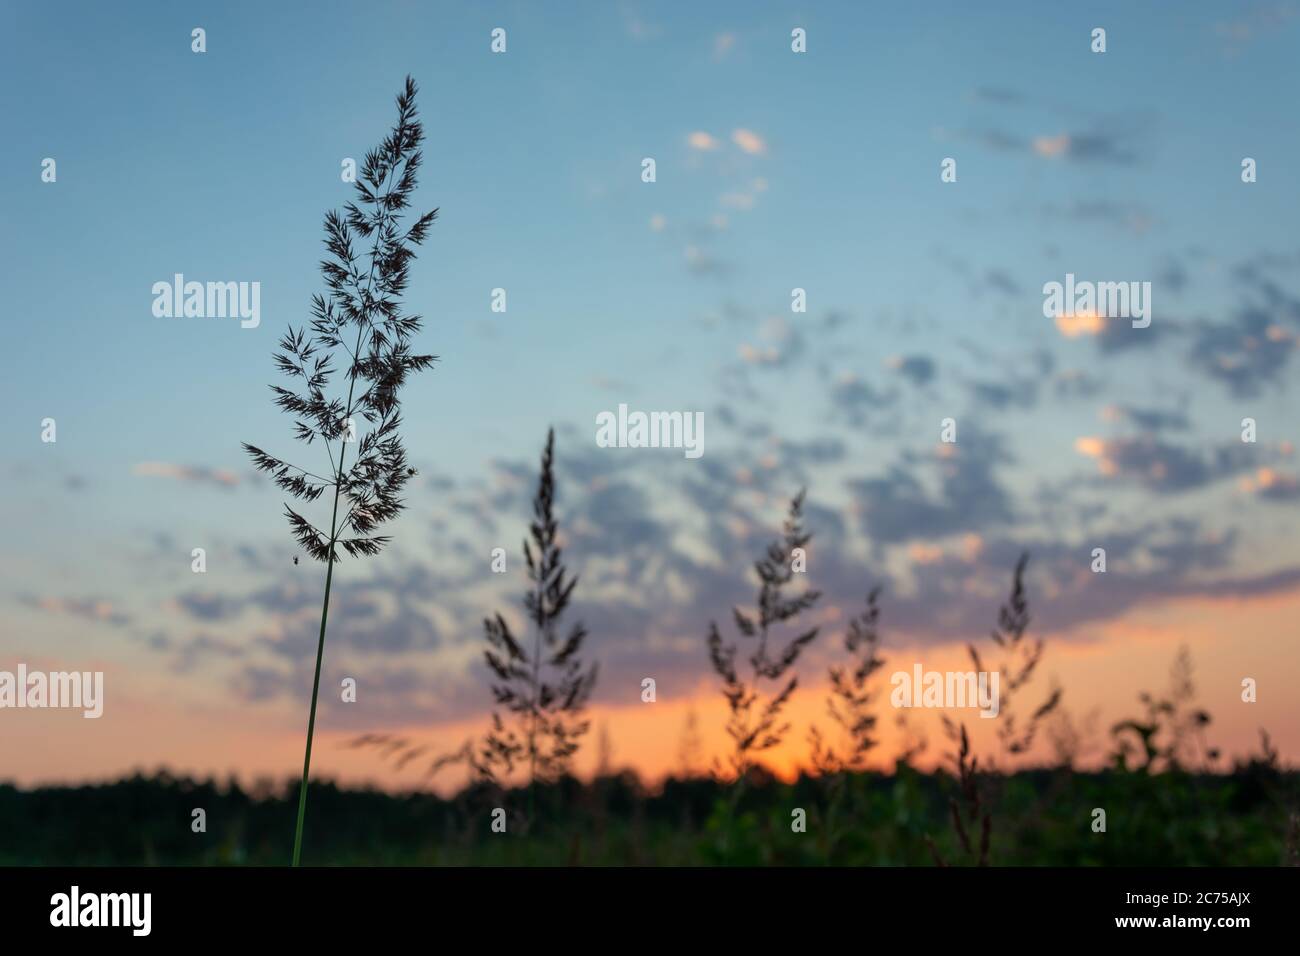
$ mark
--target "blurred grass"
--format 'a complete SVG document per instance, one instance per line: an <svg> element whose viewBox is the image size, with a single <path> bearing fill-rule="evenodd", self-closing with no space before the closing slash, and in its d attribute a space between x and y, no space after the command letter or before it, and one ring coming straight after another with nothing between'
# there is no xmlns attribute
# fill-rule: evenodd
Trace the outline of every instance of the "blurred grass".
<svg viewBox="0 0 1300 956"><path fill-rule="evenodd" d="M902 765L896 774L863 773L845 777L833 827L825 826L830 781L806 776L789 785L757 773L740 788L706 779L671 780L649 793L630 772L585 783L569 778L537 790L538 818L525 836L513 816L507 834L491 832L493 799L488 791L466 791L446 799L423 792L399 794L313 783L310 796L312 823L303 862L316 865L934 865L925 837L931 837L944 860L961 858L947 816L954 781L944 773L922 773ZM1253 761L1228 774L1094 772L1044 769L982 778L993 806L992 865L1163 866L1284 865L1296 850L1287 841L1300 774ZM284 865L294 810L293 784L241 786L174 777L164 771L101 785L26 790L0 785L0 865ZM207 833L191 832L192 810L206 810ZM1092 832L1093 808L1106 810L1107 833ZM806 832L794 832L790 823L797 807L807 812ZM522 791L504 798L511 809L524 806Z"/></svg>

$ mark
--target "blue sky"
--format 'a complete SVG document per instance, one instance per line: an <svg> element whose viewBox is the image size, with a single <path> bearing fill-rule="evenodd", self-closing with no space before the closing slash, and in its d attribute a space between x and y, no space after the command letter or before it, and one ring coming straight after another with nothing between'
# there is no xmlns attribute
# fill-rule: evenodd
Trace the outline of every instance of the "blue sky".
<svg viewBox="0 0 1300 956"><path fill-rule="evenodd" d="M386 133L403 76L417 79L428 147L416 206L441 212L414 268L406 304L427 318L420 344L443 360L405 393L407 446L423 474L389 555L362 572L386 607L368 626L398 649L438 648L435 662L393 658L393 674L423 665L464 692L453 706L394 689L392 710L355 721L438 720L470 713L478 618L509 592L480 574L491 546L518 547L535 459L549 424L557 425L575 526L574 557L594 585L589 617L628 631L609 651L615 676L653 665L684 676L703 661L682 636L746 592L745 568L801 482L826 523L830 591L844 603L881 577L901 596L900 628L919 643L953 640L970 615L994 606L1010 557L1024 545L1045 555L1041 588L1062 598L1045 620L1066 640L1142 606L1200 592L1277 593L1296 573L1293 352L1299 327L1295 110L1300 19L1293 3L1043 4L790 4L679 4L7 4L3 12L0 250L9 272L3 357L4 609L13 654L96 655L163 670L202 660L214 631L237 648L191 679L201 694L282 701L285 722L298 723L301 659L271 589L285 583L292 546L275 493L250 475L241 441L291 455L287 423L270 404L271 349L318 289L322 214L351 197L338 172ZM1042 315L1042 285L1065 276L1153 282L1153 328L1070 338ZM594 416L618 405L706 412L705 459L595 449ZM261 327L246 330L230 319L155 319L150 286L180 271L189 279L261 282ZM1071 557L1128 533L1129 577L1107 596L1069 585ZM960 464L934 458L940 419L958 419ZM108 596L130 625L40 607L88 608ZM187 571L191 546L220 555L200 589ZM656 624L625 590L675 610ZM1260 444L1242 449L1242 417L1259 421ZM147 462L174 464L176 479L139 473ZM39 422L57 419L58 444L40 444ZM808 313L790 313L792 288L807 289ZM939 182L942 158L958 160L958 182ZM1089 30L1107 28L1107 52L1090 52ZM507 29L507 53L488 51L493 27ZM794 26L808 30L808 53L790 52ZM1245 156L1258 161L1259 182L1240 182ZM493 288L507 289L508 312L489 311ZM57 159L58 182L41 182L42 158ZM190 52L193 27L206 29L207 53ZM656 159L657 182L640 181L642 158Z"/></svg>

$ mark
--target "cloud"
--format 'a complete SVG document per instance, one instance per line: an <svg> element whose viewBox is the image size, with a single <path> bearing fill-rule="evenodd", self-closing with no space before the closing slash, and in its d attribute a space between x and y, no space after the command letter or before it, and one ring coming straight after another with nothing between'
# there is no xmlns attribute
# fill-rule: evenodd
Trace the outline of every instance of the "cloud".
<svg viewBox="0 0 1300 956"><path fill-rule="evenodd" d="M1060 399L1083 399L1095 397L1104 387L1103 380L1080 369L1062 369L1052 380L1054 393Z"/></svg>
<svg viewBox="0 0 1300 956"><path fill-rule="evenodd" d="M764 178L758 177L753 179L747 188L734 189L722 195L719 199L719 204L726 208L742 211L748 211L753 209L757 203L758 196L768 190L768 181Z"/></svg>
<svg viewBox="0 0 1300 956"><path fill-rule="evenodd" d="M806 350L805 334L781 317L777 316L767 319L760 328L758 344L742 343L739 348L740 359L747 364L772 368L785 368L803 356Z"/></svg>
<svg viewBox="0 0 1300 956"><path fill-rule="evenodd" d="M1065 139L1065 156L1072 161L1106 163L1121 165L1128 165L1136 162L1137 154L1122 137L1111 133L1096 132L1087 134L1074 134Z"/></svg>
<svg viewBox="0 0 1300 956"><path fill-rule="evenodd" d="M1160 267L1156 280L1161 288L1175 294L1181 293L1190 285L1191 277L1189 273L1182 264L1174 260L1170 260Z"/></svg>
<svg viewBox="0 0 1300 956"><path fill-rule="evenodd" d="M662 28L659 24L645 20L634 4L624 1L620 7L625 33L634 40L640 42L659 38L664 33Z"/></svg>
<svg viewBox="0 0 1300 956"><path fill-rule="evenodd" d="M1257 3L1247 7L1239 16L1231 20L1216 22L1213 27L1214 33L1223 42L1223 52L1230 56L1238 55L1259 36L1276 34L1287 28L1299 12L1296 5L1288 0L1280 2Z"/></svg>
<svg viewBox="0 0 1300 956"><path fill-rule="evenodd" d="M1027 378L1017 381L974 381L968 386L976 403L999 410L1005 410L1013 407L1032 408L1037 401L1038 389L1037 383Z"/></svg>
<svg viewBox="0 0 1300 956"><path fill-rule="evenodd" d="M876 391L869 383L853 373L844 373L833 382L829 391L832 408L832 417L842 419L855 428L865 426L873 413L881 412L892 407L897 399L897 394Z"/></svg>
<svg viewBox="0 0 1300 956"><path fill-rule="evenodd" d="M1035 633L1069 633L1086 625L1119 619L1135 608L1183 598L1240 598L1292 590L1300 584L1300 567L1283 567L1250 576L1228 575L1239 538L1237 532L1212 530L1192 519L1174 518L1156 522L1128 521L1114 527L1090 529L1086 540L1066 541L1058 534L969 533L908 542L901 553L906 562L876 561L863 564L837 551L817 553L817 586L825 592L827 603L851 604L863 580L882 586L881 625L885 632L924 642L966 640L997 620L998 607L1005 599L1016 559L1025 551L1031 556L1026 584ZM1092 542L1105 544L1109 574L1090 572Z"/></svg>
<svg viewBox="0 0 1300 956"><path fill-rule="evenodd" d="M1050 136L1036 136L1029 145L1033 153L1043 158L1054 159L1062 158L1078 162L1091 162L1130 165L1136 160L1137 154L1122 137L1109 133L1094 132L1078 134L1063 133Z"/></svg>
<svg viewBox="0 0 1300 956"><path fill-rule="evenodd" d="M1258 396L1265 386L1279 382L1296 347L1295 335L1276 323L1269 312L1260 308L1251 307L1242 310L1232 319L1222 322L1204 322L1194 327L1189 359L1192 366L1225 386L1236 397L1248 398Z"/></svg>
<svg viewBox="0 0 1300 956"><path fill-rule="evenodd" d="M1153 432L1165 430L1187 430L1191 425L1184 410L1166 410L1140 407L1126 404L1107 405L1102 411L1103 418L1109 421L1129 421L1144 431Z"/></svg>
<svg viewBox="0 0 1300 956"><path fill-rule="evenodd" d="M20 598L21 603L29 607L53 613L66 614L89 621L106 623L116 626L124 626L132 622L131 616L119 610L108 600L96 598L68 598L53 596L39 596L25 595Z"/></svg>
<svg viewBox="0 0 1300 956"><path fill-rule="evenodd" d="M732 133L732 141L743 151L752 155L760 155L766 153L767 146L764 140L757 134L750 130L743 128L737 128Z"/></svg>
<svg viewBox="0 0 1300 956"><path fill-rule="evenodd" d="M1273 502L1292 502L1300 499L1300 482L1294 474L1278 471L1268 466L1257 470L1253 475L1243 478L1240 485L1243 491L1256 494L1261 499Z"/></svg>
<svg viewBox="0 0 1300 956"><path fill-rule="evenodd" d="M999 105L1017 105L1024 102L1025 98L1021 93L1006 88L986 87L976 87L969 95L972 100Z"/></svg>
<svg viewBox="0 0 1300 956"><path fill-rule="evenodd" d="M988 269L985 274L985 283L994 290L1010 296L1017 296L1021 294L1022 288L1005 270L997 269Z"/></svg>
<svg viewBox="0 0 1300 956"><path fill-rule="evenodd" d="M719 141L706 131L694 131L688 135L687 140L688 145L693 149L701 151L713 151L719 148L720 144Z"/></svg>
<svg viewBox="0 0 1300 956"><path fill-rule="evenodd" d="M1082 128L1060 128L1027 136L993 126L969 128L955 134L959 138L976 142L998 151L1020 153L1051 161L1129 165L1137 161L1138 155L1132 144L1134 140L1147 134L1156 120L1151 114L1130 112L1095 117ZM1079 112L1008 89L983 87L975 89L967 97L974 103L994 108L1027 105L1057 116L1061 124L1076 122ZM947 138L948 132L940 129L939 136Z"/></svg>
<svg viewBox="0 0 1300 956"><path fill-rule="evenodd" d="M1097 460L1099 472L1104 476L1128 480L1154 493L1180 493L1198 489L1218 480L1238 474L1256 466L1263 452L1241 442L1228 442L1203 452L1174 445L1149 434L1108 439L1092 436L1079 437L1075 442L1076 453Z"/></svg>
<svg viewBox="0 0 1300 956"><path fill-rule="evenodd" d="M175 600L179 609L188 616L201 621L217 621L236 616L240 610L238 602L218 594L202 592L185 594Z"/></svg>
<svg viewBox="0 0 1300 956"><path fill-rule="evenodd" d="M569 550L587 557L629 560L639 563L652 560L671 545L671 529L653 516L651 496L640 485L624 480L607 478L590 484L582 498L581 509L568 525L571 542Z"/></svg>
<svg viewBox="0 0 1300 956"><path fill-rule="evenodd" d="M999 436L983 432L967 424L958 443L943 445L918 461L903 460L879 477L852 479L848 483L864 537L876 544L891 544L942 538L962 533L977 532L1012 521L1014 514L1010 496L996 476L997 468L1012 461ZM938 493L929 490L917 471L937 473Z"/></svg>
<svg viewBox="0 0 1300 956"><path fill-rule="evenodd" d="M731 192L722 195L719 200L720 204L728 208L746 211L753 209L755 204L755 198L752 194L744 192Z"/></svg>
<svg viewBox="0 0 1300 956"><path fill-rule="evenodd" d="M1065 155L1069 149L1071 141L1068 134L1061 134L1054 137L1036 137L1031 144L1033 150L1037 155L1048 158L1054 158Z"/></svg>
<svg viewBox="0 0 1300 956"><path fill-rule="evenodd" d="M936 368L934 361L925 355L894 356L886 362L887 366L899 372L903 377L916 386L924 386L934 379Z"/></svg>
<svg viewBox="0 0 1300 956"><path fill-rule="evenodd" d="M332 646L369 655L395 654L411 651L431 651L441 646L442 640L431 616L422 606L428 595L416 597L402 591L392 592L384 586L393 582L344 584L340 592L331 596L329 633ZM287 597L295 611L285 609L278 614L272 626L259 632L253 640L255 646L287 661L306 661L314 654L319 634L319 596L313 593L305 608L296 601L307 592L278 590L256 596L263 601L270 597Z"/></svg>
<svg viewBox="0 0 1300 956"><path fill-rule="evenodd" d="M1142 203L1105 199L1077 199L1065 205L1048 203L1041 206L1041 213L1045 219L1069 223L1096 224L1107 226L1141 236L1150 229L1155 220L1154 214ZM1186 279L1185 274L1176 275L1170 280L1170 272L1161 275L1161 288L1168 288L1172 291L1180 291L1186 282L1174 284L1179 278Z"/></svg>
<svg viewBox="0 0 1300 956"><path fill-rule="evenodd" d="M174 654L172 669L178 673L188 673L209 659L216 658L231 660L243 658L248 655L248 646L242 642L217 637L201 632L185 643L174 642L160 634L155 634L149 641L155 649L171 650Z"/></svg>
<svg viewBox="0 0 1300 956"><path fill-rule="evenodd" d="M821 465L843 461L847 456L847 444L836 437L823 436L810 438L805 441L792 440L781 442L779 446L782 457L804 463Z"/></svg>
<svg viewBox="0 0 1300 956"><path fill-rule="evenodd" d="M1026 150L1026 143L1022 138L998 129L986 129L982 130L968 130L960 134L960 138L976 142L990 149L1003 152L1020 152Z"/></svg>
<svg viewBox="0 0 1300 956"><path fill-rule="evenodd" d="M165 478L181 481L207 484L227 489L238 486L242 479L233 472L221 469L213 469L200 466L189 466L166 462L147 461L138 463L132 466L132 475Z"/></svg>
<svg viewBox="0 0 1300 956"><path fill-rule="evenodd" d="M1104 331L1106 319L1095 312L1069 312L1055 317L1055 324L1058 330L1066 338L1074 338L1099 335Z"/></svg>
<svg viewBox="0 0 1300 956"><path fill-rule="evenodd" d="M1115 129L1096 129L1085 132L1065 132L1028 138L996 128L966 130L958 134L959 138L978 143L995 151L1020 153L1054 161L1059 160L1084 164L1132 165L1138 160L1138 154L1129 141L1142 130L1137 120L1129 120L1122 124L1116 121L1107 122Z"/></svg>
<svg viewBox="0 0 1300 956"><path fill-rule="evenodd" d="M595 388L605 391L620 393L625 395L634 389L627 382L601 374L597 374L589 379L590 384Z"/></svg>
<svg viewBox="0 0 1300 956"><path fill-rule="evenodd" d="M1233 278L1241 282L1261 306L1295 322L1300 324L1300 299L1285 291L1268 273L1274 270L1290 273L1300 267L1300 255L1293 256L1273 254L1258 255L1251 261L1237 265L1232 271Z"/></svg>
<svg viewBox="0 0 1300 956"><path fill-rule="evenodd" d="M693 244L686 246L684 253L688 271L693 275L704 277L720 277L730 274L733 270L733 266L726 261L715 256L698 246Z"/></svg>
<svg viewBox="0 0 1300 956"><path fill-rule="evenodd" d="M1164 337L1169 320L1159 321L1155 319L1146 328L1135 328L1130 318L1114 318L1101 315L1095 312L1079 312L1060 315L1054 318L1055 326L1062 336L1067 339L1090 338L1095 340L1099 352L1109 354L1129 349L1151 346Z"/></svg>
<svg viewBox="0 0 1300 956"><path fill-rule="evenodd" d="M994 606L981 611L977 605L988 587L997 595L1000 581L1009 583L1009 568L1022 549L1031 555L1027 582L1031 612L1039 631L1073 631L1085 625L1121 618L1133 609L1183 598L1242 598L1291 590L1300 584L1300 568L1284 567L1244 577L1229 574L1240 537L1235 531L1210 529L1195 519L1173 518L1155 522L1128 522L1122 526L1092 530L1085 541L1063 541L1058 537L1013 539L1005 536L985 541L977 568L951 561L926 568L930 577L917 580L918 596L907 601L899 614L928 629L937 623L940 635L951 626L956 638L971 620L993 620ZM1089 565L1093 541L1106 547L1108 574L1092 574ZM920 604L927 601L937 609L927 613ZM948 614L948 602L955 606L956 614ZM886 602L886 619L892 617Z"/></svg>
<svg viewBox="0 0 1300 956"><path fill-rule="evenodd" d="M1115 528L1089 528L1085 541L1063 541L1059 530L1040 536L1008 527L1016 516L999 471L1014 462L998 437L964 427L959 445L902 456L885 473L848 482L857 514L810 497L804 511L814 538L810 548L810 583L825 592L821 607L857 607L867 586L883 585L883 624L889 634L924 641L964 639L994 623L1018 552L1030 549L1030 600L1037 630L1052 633L1121 616L1131 608L1185 596L1266 593L1300 583L1300 570L1281 567L1253 577L1228 577L1237 536L1193 521L1118 522ZM657 470L662 463L567 441L561 428L556 461L561 525L569 568L580 577L569 621L583 621L591 632L589 654L602 663L596 701L619 699L646 674L654 674L662 690L694 688L703 676L703 640L709 620L728 621L732 604L746 606L755 598L751 562L778 533L784 503L800 484L794 476L849 461L857 449L832 434L776 442L774 433L708 454L688 469ZM362 653L367 710L339 708L330 719L363 730L427 721L485 717L492 702L478 653L435 656L423 652L455 633L454 649L476 650L482 615L498 607L519 619L519 594L526 587L513 550L508 575L471 574L461 583L423 567L381 567L366 581L339 584L340 638L322 676L328 687L357 672ZM233 648L209 645L194 652L236 659L232 687L245 701L302 700L310 691L312 654L319 611L319 581L305 587L287 573L279 584L252 592L249 603L283 618L278 627L262 629L249 652L234 658ZM493 463L500 480L477 485L484 506L525 524L537 463L530 457ZM1112 574L1088 573L1091 540L1104 542ZM431 631L404 618L412 614L430 620L434 609L450 611L452 623ZM736 409L714 409L733 436L748 427ZM838 641L838 627L828 618L819 646ZM871 547L865 560L858 553L859 532ZM410 651L409 665L385 657ZM822 667L815 648L805 667Z"/></svg>
<svg viewBox="0 0 1300 956"><path fill-rule="evenodd" d="M984 541L979 534L967 534L962 536L955 547L949 547L921 542L914 542L908 546L906 553L909 560L916 564L935 564L954 559L968 564L977 559L984 549Z"/></svg>
<svg viewBox="0 0 1300 956"><path fill-rule="evenodd" d="M329 617L331 645L343 652L368 656L432 651L442 647L443 641L428 603L435 600L439 613L472 621L462 594L478 577L470 571L463 579L442 575L407 558L399 569L383 562L376 565L371 577L361 580L334 579ZM159 649L174 656L177 669L187 670L206 655L219 657L248 656L253 670L269 660L306 661L313 656L319 634L321 581L304 582L297 568L282 573L278 581L239 596L196 591L177 598L174 606L185 618L203 627L248 613L261 616L240 629L252 633L248 639L239 641L239 655L217 639L204 640L202 631L187 643L169 640Z"/></svg>

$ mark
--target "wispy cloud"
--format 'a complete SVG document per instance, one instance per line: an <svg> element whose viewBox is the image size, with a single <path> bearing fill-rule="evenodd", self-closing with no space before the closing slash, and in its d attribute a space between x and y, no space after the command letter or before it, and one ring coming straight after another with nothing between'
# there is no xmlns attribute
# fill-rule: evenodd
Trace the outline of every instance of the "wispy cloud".
<svg viewBox="0 0 1300 956"><path fill-rule="evenodd" d="M1054 158L1064 156L1070 149L1071 140L1068 134L1062 134L1050 137L1044 136L1035 137L1032 142L1032 149L1037 155L1047 158Z"/></svg>
<svg viewBox="0 0 1300 956"><path fill-rule="evenodd" d="M1065 160L1078 163L1129 165L1136 163L1139 155L1132 142L1132 136L1118 131L1104 131L1064 132L1052 134L1042 134L1026 137L995 128L963 131L959 137L998 151L1024 153L1050 160Z"/></svg>
<svg viewBox="0 0 1300 956"><path fill-rule="evenodd" d="M1277 33L1288 27L1300 12L1295 3L1284 0L1284 2L1273 2L1255 3L1244 8L1240 14L1231 20L1219 21L1214 24L1213 31L1222 42L1224 52L1232 57L1242 53L1247 46L1264 35Z"/></svg>
<svg viewBox="0 0 1300 956"><path fill-rule="evenodd" d="M72 598L52 596L40 596L24 595L20 600L26 606L48 612L69 615L86 620L121 626L131 623L131 616L118 609L108 600L96 598Z"/></svg>
<svg viewBox="0 0 1300 956"><path fill-rule="evenodd" d="M1300 499L1300 481L1295 474L1276 470L1270 467L1259 468L1254 474L1241 479L1240 486L1242 490L1254 494L1267 501L1280 502L1292 502Z"/></svg>
<svg viewBox="0 0 1300 956"><path fill-rule="evenodd" d="M624 1L620 6L620 10L626 35L637 41L646 41L659 38L663 35L663 28L657 23L646 19L642 14L637 4Z"/></svg>
<svg viewBox="0 0 1300 956"><path fill-rule="evenodd" d="M743 343L739 349L740 358L747 364L770 367L786 367L804 354L806 346L802 332L784 319L778 316L765 321L759 331L759 340L757 344Z"/></svg>
<svg viewBox="0 0 1300 956"><path fill-rule="evenodd" d="M730 263L714 255L697 245L692 244L685 247L684 254L688 270L693 275L704 277L720 277L729 274L733 268Z"/></svg>
<svg viewBox="0 0 1300 956"><path fill-rule="evenodd" d="M764 139L754 132L743 128L738 128L732 132L732 141L743 151L752 155L760 155L767 152L767 145Z"/></svg>
<svg viewBox="0 0 1300 956"><path fill-rule="evenodd" d="M1253 397L1260 394L1267 385L1279 385L1298 344L1294 333L1276 323L1272 313L1262 308L1244 308L1225 322L1201 322L1193 328L1193 341L1189 355L1191 365L1225 386L1234 396Z"/></svg>
<svg viewBox="0 0 1300 956"><path fill-rule="evenodd" d="M895 370L914 385L923 386L929 383L934 379L936 372L935 362L929 357L923 355L894 356L886 361L887 367Z"/></svg>
<svg viewBox="0 0 1300 956"><path fill-rule="evenodd" d="M179 481L206 484L229 489L238 486L241 482L240 476L230 470L216 469L199 466L190 466L167 462L153 461L139 462L132 466L132 474L139 476L167 478Z"/></svg>
<svg viewBox="0 0 1300 956"><path fill-rule="evenodd" d="M1155 408L1138 407L1130 404L1112 404L1104 407L1101 414L1104 420L1113 422L1126 421L1145 431L1153 432L1165 430L1187 430L1191 424L1185 410L1166 410Z"/></svg>
<svg viewBox="0 0 1300 956"><path fill-rule="evenodd" d="M1262 458L1274 458L1283 453L1280 449L1254 446L1238 441L1221 443L1205 451L1173 444L1150 434L1110 438L1086 436L1075 439L1075 451L1097 461L1099 472L1106 477L1128 480L1153 493L1177 494L1199 489L1219 480L1241 474L1255 468Z"/></svg>
<svg viewBox="0 0 1300 956"><path fill-rule="evenodd" d="M1143 203L1110 199L1077 199L1064 204L1048 203L1041 207L1042 216L1055 227L1058 223L1073 224L1094 224L1112 227L1136 235L1144 235L1157 221L1154 215ZM1173 275L1174 281L1162 281L1162 287L1177 291L1181 289L1181 284L1176 288L1178 277L1167 265L1163 278L1167 280Z"/></svg>
<svg viewBox="0 0 1300 956"><path fill-rule="evenodd" d="M692 131L687 138L687 143L692 149L700 151L713 151L718 149L720 145L719 141L706 131Z"/></svg>

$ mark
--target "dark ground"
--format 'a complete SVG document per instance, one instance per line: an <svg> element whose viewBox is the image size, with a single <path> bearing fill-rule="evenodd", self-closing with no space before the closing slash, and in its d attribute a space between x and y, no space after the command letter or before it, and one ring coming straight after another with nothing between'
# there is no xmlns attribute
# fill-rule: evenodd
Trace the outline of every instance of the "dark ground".
<svg viewBox="0 0 1300 956"><path fill-rule="evenodd" d="M863 774L785 784L757 775L740 788L706 779L668 780L658 792L646 792L630 772L585 784L569 778L535 791L533 825L525 817L530 795L523 789L502 796L481 788L444 799L425 792L396 795L316 783L309 795L303 863L366 865L693 865L904 865L966 864L978 861L979 813L967 828L974 847L967 856L952 822L951 798L961 796L952 777L903 768L893 775ZM1036 771L980 778L981 806L990 813L989 862L993 865L1134 866L1300 866L1300 828L1296 813L1300 774L1253 761L1228 774ZM0 784L0 865L281 865L289 862L297 783L243 789L237 784L174 778L164 771L102 785L24 790ZM507 807L507 833L492 832L493 808ZM192 832L193 810L206 811L206 832ZM1095 809L1105 810L1106 832L1094 832ZM807 819L804 832L794 831L799 809Z"/></svg>

